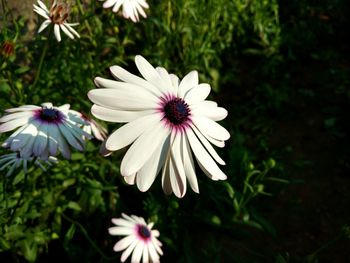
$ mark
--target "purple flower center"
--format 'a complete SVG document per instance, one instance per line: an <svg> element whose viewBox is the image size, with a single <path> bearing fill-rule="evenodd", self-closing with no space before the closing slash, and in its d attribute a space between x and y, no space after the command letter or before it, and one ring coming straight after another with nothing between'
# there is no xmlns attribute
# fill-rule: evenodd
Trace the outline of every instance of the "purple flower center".
<svg viewBox="0 0 350 263"><path fill-rule="evenodd" d="M150 230L148 229L149 228L143 225L138 225L138 233L140 236L141 237L144 239L146 239L150 238L151 234Z"/></svg>
<svg viewBox="0 0 350 263"><path fill-rule="evenodd" d="M59 111L55 109L51 108L44 108L40 111L39 116L39 118L42 120L49 122L57 122L61 120L61 115Z"/></svg>
<svg viewBox="0 0 350 263"><path fill-rule="evenodd" d="M176 125L180 125L187 121L190 114L190 110L188 105L187 104L183 99L179 98L174 98L166 103L163 110L164 110L165 116L172 124Z"/></svg>

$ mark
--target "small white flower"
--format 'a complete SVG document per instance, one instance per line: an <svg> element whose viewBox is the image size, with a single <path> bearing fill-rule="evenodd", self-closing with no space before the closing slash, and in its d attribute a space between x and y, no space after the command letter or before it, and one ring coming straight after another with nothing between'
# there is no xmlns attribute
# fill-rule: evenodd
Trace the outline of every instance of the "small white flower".
<svg viewBox="0 0 350 263"><path fill-rule="evenodd" d="M186 75L180 82L177 76L168 73L165 69L160 67L156 69L141 56L136 56L135 61L137 67L144 79L134 75L118 66L112 66L110 69L115 78L122 81L109 80L99 77L95 78L95 84L101 88L92 90L88 94L89 99L95 103L92 107L91 111L94 116L102 120L126 124L111 134L106 140L105 147L107 151L115 151L132 144L122 160L120 170L126 182L130 184L136 184L141 191L147 191L162 168L162 185L166 194L174 193L177 197L183 197L186 192L186 177L193 191L199 192L192 152L204 173L213 180L226 180L226 176L217 165L215 161L222 165L226 164L216 152L211 143L219 147L223 147L230 136L229 132L215 121L223 120L227 115L227 111L219 106L213 101L206 100L212 88L207 84L199 84L197 71L193 71Z"/></svg>
<svg viewBox="0 0 350 263"><path fill-rule="evenodd" d="M60 29L69 37L74 40L74 35L80 39L80 36L73 27L80 23L68 23L67 20L70 11L68 5L64 4L59 1L55 0L49 10L46 6L42 1L38 0L37 3L38 5L33 4L34 8L34 11L46 19L41 25L38 31L38 33L42 32L46 27L52 23L54 24L54 33L57 40L59 43L61 40Z"/></svg>
<svg viewBox="0 0 350 263"><path fill-rule="evenodd" d="M69 145L81 151L84 151L85 142L83 137L91 138L91 136L83 131L79 126L86 124L84 120L69 111L70 105L66 104L59 107L55 107L50 103L43 103L41 107L33 105L26 105L15 108L4 110L9 113L0 118L0 133L4 133L19 128L1 145L6 148L9 148L13 151L19 151L22 157L27 158L32 156L37 157L43 160L47 160L51 156L56 156L60 151L65 158L69 159L71 154Z"/></svg>
<svg viewBox="0 0 350 263"><path fill-rule="evenodd" d="M146 14L143 9L145 9L149 8L149 6L145 0L107 0L103 5L104 8L108 8L113 6L112 12L118 12L118 11L122 5L123 9L123 14L124 18L129 19L130 19L134 22L138 22L139 20L139 14L145 18L147 17Z"/></svg>
<svg viewBox="0 0 350 263"><path fill-rule="evenodd" d="M6 176L10 176L14 171L16 169L23 166L23 170L25 174L27 172L28 162L32 162L34 159L34 157L21 157L20 153L16 151L16 153L5 154L5 155L0 156L0 171L2 171L8 168L8 173L7 171ZM38 158L35 159L34 163L38 166L44 171L46 171L46 170L45 166L41 163L44 163L50 166L54 163L58 162L57 158L51 156L46 160L41 160Z"/></svg>
<svg viewBox="0 0 350 263"><path fill-rule="evenodd" d="M121 256L121 262L125 262L132 252L131 262L134 263L140 262L142 257L142 262L146 263L151 262L159 262L159 255L164 255L161 248L162 244L157 238L159 235L159 231L155 230L151 230L154 224L152 223L147 224L142 217L138 217L134 215L129 216L125 214L121 214L123 218L113 218L112 221L116 226L108 229L108 230L111 235L127 236L122 239L116 243L113 249L117 252L125 250Z"/></svg>

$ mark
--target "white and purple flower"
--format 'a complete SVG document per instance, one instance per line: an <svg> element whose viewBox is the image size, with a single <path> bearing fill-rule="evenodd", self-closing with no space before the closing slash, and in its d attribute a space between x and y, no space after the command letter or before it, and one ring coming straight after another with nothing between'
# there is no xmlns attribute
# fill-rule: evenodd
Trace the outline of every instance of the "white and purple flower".
<svg viewBox="0 0 350 263"><path fill-rule="evenodd" d="M83 131L80 126L86 124L84 120L69 111L70 105L66 104L59 107L55 107L50 103L43 103L41 107L33 105L26 105L15 108L4 110L8 113L0 118L0 133L2 133L17 129L10 137L6 139L2 146L6 148L10 148L13 151L19 151L22 158L37 157L43 160L47 160L51 156L56 156L60 151L65 158L69 159L71 154L70 146L83 152L85 144L84 137L91 138L91 135Z"/></svg>
<svg viewBox="0 0 350 263"><path fill-rule="evenodd" d="M95 83L99 89L91 90L88 94L89 99L95 103L91 110L93 115L102 120L126 124L111 134L105 142L106 151L115 151L132 144L122 160L120 171L125 180L129 184L136 184L141 191L147 191L154 181L158 173L162 170L162 183L163 189L166 194L174 193L177 197L183 197L186 192L186 179L194 192L199 192L192 152L203 172L213 180L226 180L226 176L215 163L226 164L219 156L211 144L223 148L230 136L229 132L215 121L223 120L228 114L224 108L218 107L216 102L206 100L211 90L209 84L199 84L197 71L193 71L188 74L180 81L178 77L169 73L162 67L155 68L141 56L137 55L135 59L136 65L144 79L134 75L118 66L112 66L110 69L113 75L118 81L106 79L99 77L95 78Z"/></svg>
<svg viewBox="0 0 350 263"><path fill-rule="evenodd" d="M147 224L142 217L138 217L134 215L129 216L125 214L122 214L122 218L113 218L112 223L117 225L108 229L109 233L112 235L127 236L117 242L114 247L114 251L118 252L124 250L121 256L121 262L125 262L132 252L131 262L136 263L141 261L145 263L149 262L153 262L155 263L159 262L159 255L163 255L161 247L162 246L161 242L157 239L160 235L158 230L151 229L154 224L152 223Z"/></svg>

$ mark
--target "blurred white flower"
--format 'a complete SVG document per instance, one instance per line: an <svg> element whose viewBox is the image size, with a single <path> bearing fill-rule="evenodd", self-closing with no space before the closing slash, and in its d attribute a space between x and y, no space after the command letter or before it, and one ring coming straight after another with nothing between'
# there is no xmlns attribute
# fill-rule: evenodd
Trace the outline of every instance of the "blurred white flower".
<svg viewBox="0 0 350 263"><path fill-rule="evenodd" d="M154 181L157 174L162 170L162 185L166 194L174 193L177 197L183 197L186 192L186 177L193 191L199 192L192 151L200 167L207 176L214 180L226 180L226 176L217 165L215 161L222 165L226 164L216 152L211 143L219 147L223 147L230 136L229 132L215 121L223 120L228 114L224 108L218 107L216 102L206 100L212 88L207 84L199 84L197 71L193 71L186 75L180 82L177 76L168 73L165 69L160 67L156 69L139 54L135 59L136 65L144 79L134 75L118 66L112 66L110 69L115 78L122 81L109 80L99 77L95 78L95 84L101 88L92 90L88 94L89 99L95 103L92 107L91 111L94 116L102 120L127 124L112 133L106 140L105 147L107 151L115 151L132 144L122 160L120 170L126 182L130 184L136 183L140 191L147 191Z"/></svg>
<svg viewBox="0 0 350 263"><path fill-rule="evenodd" d="M35 165L39 166L43 171L47 171L44 165L43 164L50 166L53 164L58 162L57 158L51 156L46 160L40 160L39 158L29 157L21 157L20 152L17 152L13 153L7 154L0 156L0 171L4 171L7 167L8 171L5 176L10 176L17 168L22 167L25 174L27 172L28 162L33 162L34 160Z"/></svg>
<svg viewBox="0 0 350 263"><path fill-rule="evenodd" d="M42 1L38 0L37 3L38 5L33 4L35 12L40 15L46 19L41 25L38 31L38 33L42 32L44 29L52 23L54 24L54 33L57 40L59 43L61 40L60 28L69 38L74 39L74 35L80 39L80 36L73 27L80 23L68 23L67 21L70 11L68 5L63 3L60 1L54 0L50 10L46 6Z"/></svg>
<svg viewBox="0 0 350 263"><path fill-rule="evenodd" d="M139 14L145 18L147 17L145 12L143 10L149 8L149 6L145 0L107 0L103 5L104 8L108 8L113 6L113 7L112 11L117 13L121 6L123 7L123 11L122 11L124 18L129 19L130 19L134 22L138 22L139 20Z"/></svg>
<svg viewBox="0 0 350 263"><path fill-rule="evenodd" d="M55 107L50 103L43 103L41 107L33 105L26 105L15 108L4 110L9 113L0 118L0 133L7 132L19 128L1 145L6 148L9 148L13 151L19 151L22 157L27 158L32 157L38 157L43 160L47 160L51 156L56 156L60 151L65 158L70 158L71 152L69 145L83 152L85 144L84 137L91 138L91 136L82 130L80 126L86 124L84 120L69 111L70 105L66 104L59 107Z"/></svg>
<svg viewBox="0 0 350 263"><path fill-rule="evenodd" d="M72 113L77 115L78 117L83 119L84 121L85 119L86 124L82 125L82 127L83 131L93 136L98 140L103 141L107 138L108 133L106 128L101 125L93 119L82 113L72 110L70 110Z"/></svg>
<svg viewBox="0 0 350 263"><path fill-rule="evenodd" d="M123 218L113 218L112 221L116 226L107 229L111 235L127 236L122 239L118 241L115 245L113 249L117 252L125 250L121 256L121 262L125 262L132 252L131 262L134 263L140 262L142 257L142 262L155 262L153 263L159 262L159 255L164 255L161 249L162 243L156 238L159 237L159 231L155 230L151 230L154 224L152 223L147 224L142 217L138 217L134 215L129 216L125 214L121 214Z"/></svg>

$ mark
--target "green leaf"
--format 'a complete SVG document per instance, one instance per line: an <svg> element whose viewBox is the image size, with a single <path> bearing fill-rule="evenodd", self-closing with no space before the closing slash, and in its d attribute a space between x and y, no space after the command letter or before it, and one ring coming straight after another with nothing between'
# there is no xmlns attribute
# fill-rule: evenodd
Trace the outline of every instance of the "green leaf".
<svg viewBox="0 0 350 263"><path fill-rule="evenodd" d="M22 74L30 70L30 67L26 66L19 68L15 70L15 74Z"/></svg>
<svg viewBox="0 0 350 263"><path fill-rule="evenodd" d="M68 206L67 204L68 208L69 208L76 211L81 211L81 207L80 206L77 202L71 201L69 201Z"/></svg>

